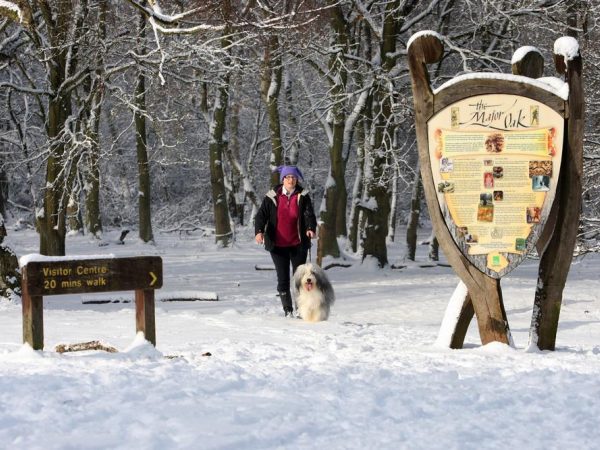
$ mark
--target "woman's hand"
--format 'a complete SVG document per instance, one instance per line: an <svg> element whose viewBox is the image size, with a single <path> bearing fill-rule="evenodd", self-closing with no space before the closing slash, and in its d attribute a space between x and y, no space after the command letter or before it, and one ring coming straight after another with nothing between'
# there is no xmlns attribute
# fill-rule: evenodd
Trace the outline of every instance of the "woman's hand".
<svg viewBox="0 0 600 450"><path fill-rule="evenodd" d="M255 237L255 240L257 244L262 245L264 242L264 234L262 233L257 233Z"/></svg>
<svg viewBox="0 0 600 450"><path fill-rule="evenodd" d="M310 239L314 239L315 237L315 232L311 230L307 230L306 234Z"/></svg>

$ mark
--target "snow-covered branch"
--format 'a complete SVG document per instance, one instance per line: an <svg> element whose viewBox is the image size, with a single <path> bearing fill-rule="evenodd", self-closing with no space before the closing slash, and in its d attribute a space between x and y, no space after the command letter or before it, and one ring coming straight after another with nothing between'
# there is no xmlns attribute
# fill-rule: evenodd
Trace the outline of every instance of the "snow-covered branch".
<svg viewBox="0 0 600 450"><path fill-rule="evenodd" d="M146 2L141 2L137 0L124 0L126 1L141 11L146 15L154 19L158 22L166 24L175 24L192 15L202 10L201 8L197 8L178 14L164 14L157 1L153 0L148 1L148 6L146 6Z"/></svg>
<svg viewBox="0 0 600 450"><path fill-rule="evenodd" d="M4 0L0 0L0 15L9 19L13 21L22 22L23 18L23 13L20 7L15 3Z"/></svg>
<svg viewBox="0 0 600 450"><path fill-rule="evenodd" d="M35 95L50 95L51 93L50 91L42 89L38 89L30 88L23 86L16 85L10 82L0 82L0 90L4 88L16 90L17 91L23 93Z"/></svg>

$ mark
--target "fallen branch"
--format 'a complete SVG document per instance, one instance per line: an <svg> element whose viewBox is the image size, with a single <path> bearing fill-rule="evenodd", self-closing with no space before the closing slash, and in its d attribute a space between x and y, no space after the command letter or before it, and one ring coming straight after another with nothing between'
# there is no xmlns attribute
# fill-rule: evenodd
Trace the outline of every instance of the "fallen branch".
<svg viewBox="0 0 600 450"><path fill-rule="evenodd" d="M331 268L338 267L347 268L352 267L352 264L350 263L330 263L324 266L323 265L323 270L327 270Z"/></svg>
<svg viewBox="0 0 600 450"><path fill-rule="evenodd" d="M155 291L155 300L162 302L177 302L206 301L218 301L219 299L217 292L203 291L191 291ZM99 304L122 303L131 303L134 301L134 297L133 293L120 294L112 293L108 293L104 294L91 294L82 296L82 304Z"/></svg>
<svg viewBox="0 0 600 450"><path fill-rule="evenodd" d="M70 344L60 344L55 347L55 351L58 353L73 352L79 351L94 350L98 350L105 351L111 353L115 353L119 351L116 348L102 343L96 340L82 343Z"/></svg>

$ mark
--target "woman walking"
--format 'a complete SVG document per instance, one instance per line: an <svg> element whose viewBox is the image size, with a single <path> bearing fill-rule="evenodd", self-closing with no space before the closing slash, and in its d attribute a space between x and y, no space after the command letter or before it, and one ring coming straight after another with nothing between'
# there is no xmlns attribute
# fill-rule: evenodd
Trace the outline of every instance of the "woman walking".
<svg viewBox="0 0 600 450"><path fill-rule="evenodd" d="M316 219L311 199L308 190L303 188L298 182L304 178L301 172L296 166L283 165L278 168L281 183L267 193L255 218L255 241L259 244L264 244L266 250L270 252L277 274L277 290L281 301L285 316L293 316L293 307L290 289L290 278L298 266L306 262L307 253L311 245L311 239L315 238ZM290 264L292 270L290 274Z"/></svg>

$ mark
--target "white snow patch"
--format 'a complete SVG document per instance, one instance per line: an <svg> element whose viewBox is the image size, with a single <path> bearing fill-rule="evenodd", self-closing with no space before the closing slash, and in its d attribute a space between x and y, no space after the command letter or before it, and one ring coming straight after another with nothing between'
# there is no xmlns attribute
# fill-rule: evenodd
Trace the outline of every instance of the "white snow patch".
<svg viewBox="0 0 600 450"><path fill-rule="evenodd" d="M568 84L566 88L564 82L562 87L557 90L556 83L549 84L539 79L534 79L527 77L518 75L499 73L470 73L458 76L446 82L439 87L433 90L436 95L448 87L466 80L475 79L489 79L504 80L532 85L549 92L565 100L568 100Z"/></svg>
<svg viewBox="0 0 600 450"><path fill-rule="evenodd" d="M434 36L438 38L439 40L443 42L443 36L438 33L432 30L423 30L412 35L407 43L407 50L413 42L418 38L424 36Z"/></svg>
<svg viewBox="0 0 600 450"><path fill-rule="evenodd" d="M554 53L558 55L562 55L567 62L573 59L579 55L579 46L577 41L575 38L568 36L563 36L555 41L554 46Z"/></svg>
<svg viewBox="0 0 600 450"><path fill-rule="evenodd" d="M543 54L536 47L530 46L523 46L519 48L514 52L514 53L511 60L511 64L515 64L523 59L527 54L531 52L535 52L541 55Z"/></svg>
<svg viewBox="0 0 600 450"><path fill-rule="evenodd" d="M460 280L452 295L448 303L442 322L438 336L434 345L438 347L449 348L456 325L462 309L462 306L468 294L468 287Z"/></svg>
<svg viewBox="0 0 600 450"><path fill-rule="evenodd" d="M21 268L25 266L31 262L62 262L74 260L77 261L81 260L100 259L111 259L115 258L115 254L89 255L79 255L57 256L49 256L38 254L27 254L19 257L19 265Z"/></svg>
<svg viewBox="0 0 600 450"><path fill-rule="evenodd" d="M142 332L138 332L132 342L123 352L129 356L139 358L158 359L163 357L162 353L157 350L150 342L146 340Z"/></svg>

